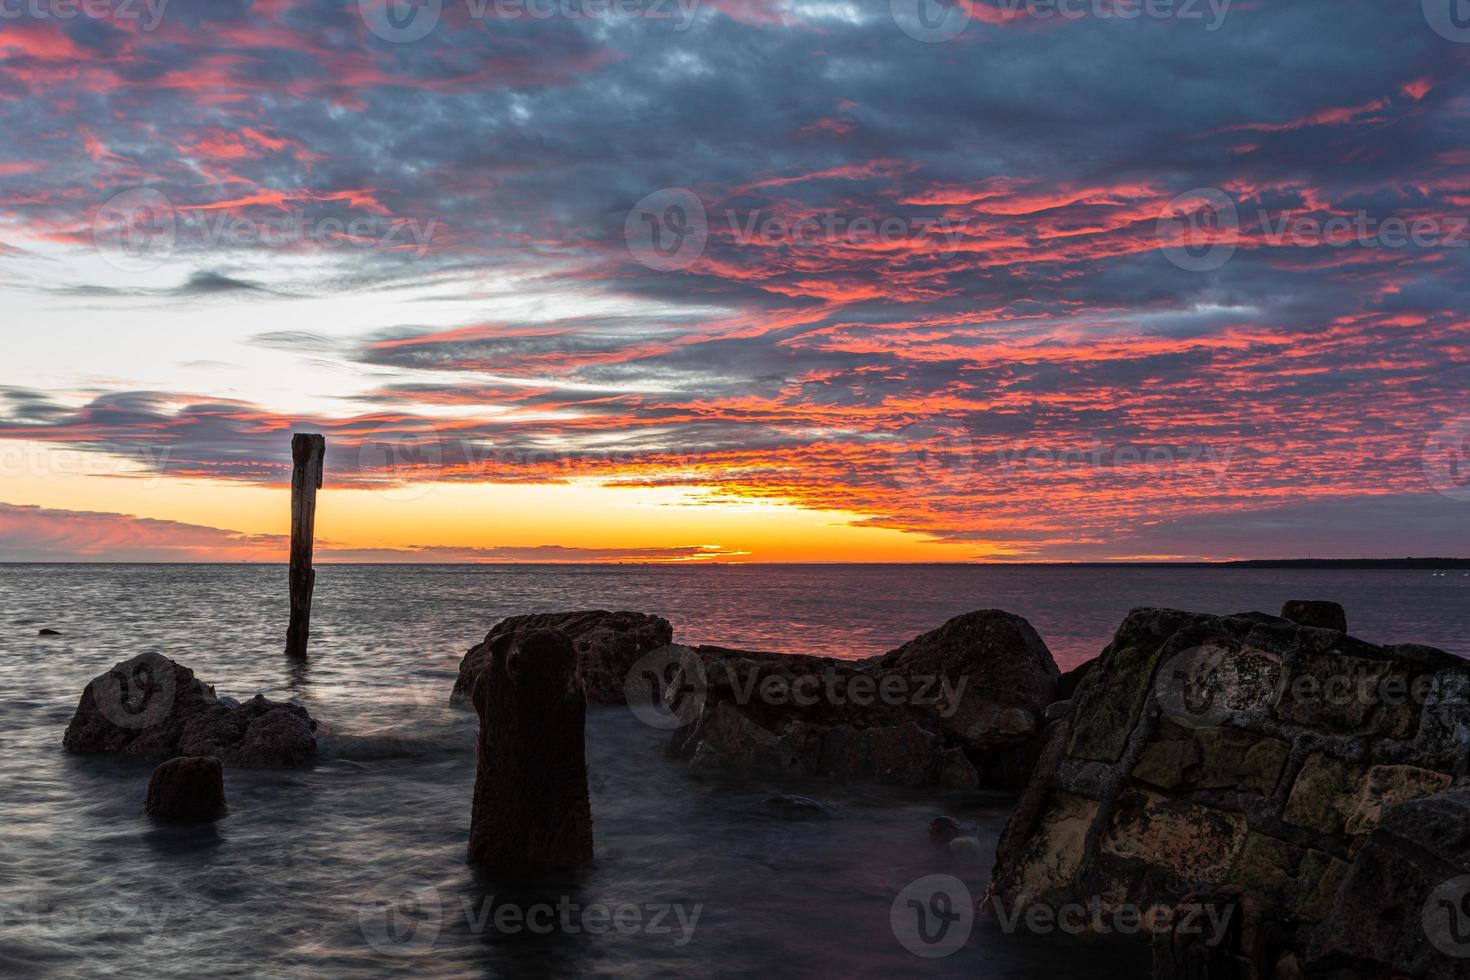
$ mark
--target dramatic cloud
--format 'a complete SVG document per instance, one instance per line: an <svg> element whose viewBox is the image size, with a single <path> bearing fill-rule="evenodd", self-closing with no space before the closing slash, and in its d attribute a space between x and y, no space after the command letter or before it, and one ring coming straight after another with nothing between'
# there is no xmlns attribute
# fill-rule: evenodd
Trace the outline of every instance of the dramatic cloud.
<svg viewBox="0 0 1470 980"><path fill-rule="evenodd" d="M423 32L344 3L167 4L160 19L0 20L0 287L52 325L105 315L192 324L171 341L174 361L255 372L249 385L87 361L62 386L11 373L0 391L0 436L140 459L169 477L275 485L287 479L289 433L309 428L329 435L338 486L589 480L614 487L694 486L709 504L756 499L861 515L859 522L1014 557L1247 556L1285 550L1398 555L1448 517L1470 479L1470 47L1437 34L1416 2L1200 3L1201 17L1040 16L1038 4L969 1L949 40L893 14L903 4L643 3L632 16L571 3L507 6L450 0ZM21 322L11 341L41 358L71 349ZM1298 537L1278 533L1279 515L1336 514ZM1444 431L1464 429L1462 469L1443 466ZM277 382L262 365L291 362L303 372ZM599 549L588 560L640 559Z"/></svg>

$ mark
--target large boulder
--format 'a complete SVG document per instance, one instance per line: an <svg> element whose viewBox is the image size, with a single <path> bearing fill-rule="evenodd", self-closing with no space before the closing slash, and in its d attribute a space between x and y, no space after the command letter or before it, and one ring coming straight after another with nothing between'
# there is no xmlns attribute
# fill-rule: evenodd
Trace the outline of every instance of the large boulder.
<svg viewBox="0 0 1470 980"><path fill-rule="evenodd" d="M1060 673L1051 653L1029 622L1020 616L994 609L965 613L885 654L873 669L881 677L892 672L909 678L934 677L947 681L958 696L957 703L945 705L939 719L944 730L969 750L981 755L1018 744L1037 733L1045 706L1055 701Z"/></svg>
<svg viewBox="0 0 1470 980"><path fill-rule="evenodd" d="M578 656L568 635L552 630L501 634L493 643L490 660L478 677L473 691L480 727L468 857L475 866L501 871L571 868L589 863L593 856L592 822L585 757L585 699L578 671Z"/></svg>
<svg viewBox="0 0 1470 980"><path fill-rule="evenodd" d="M693 651L697 680L681 675L678 684L698 692L694 709L673 736L671 751L699 765L756 773L917 786L980 787L992 763L1036 738L1045 706L1054 700L1058 671L1044 644L1024 619L996 610L963 615L883 656L862 662L701 647Z"/></svg>
<svg viewBox="0 0 1470 980"><path fill-rule="evenodd" d="M611 612L595 610L524 615L504 619L493 627L482 642L471 648L462 659L451 700L463 706L469 706L475 681L491 660L493 643L501 636L528 635L539 630L554 629L566 634L575 646L582 683L589 704L624 704L624 683L631 667L641 655L671 643L673 630L669 622L660 617L634 612Z"/></svg>
<svg viewBox="0 0 1470 980"><path fill-rule="evenodd" d="M1349 976L1394 975L1434 978L1470 978L1470 789L1460 788L1403 802L1383 810L1382 820L1359 849L1324 918L1305 932L1302 961L1309 973L1325 975L1343 969Z"/></svg>
<svg viewBox="0 0 1470 980"><path fill-rule="evenodd" d="M171 759L157 767L151 777L146 795L145 812L156 819L171 822L209 822L224 816L227 812L221 759L195 756Z"/></svg>
<svg viewBox="0 0 1470 980"><path fill-rule="evenodd" d="M290 767L307 763L316 755L315 722L299 704L273 702L259 695L241 705L217 697L213 688L195 678L193 671L155 652L148 652L116 665L87 684L62 741L67 750L81 754L114 753L144 758L169 758L177 756L214 756L230 767Z"/></svg>
<svg viewBox="0 0 1470 980"><path fill-rule="evenodd" d="M1342 978L1418 974L1425 961L1412 950L1417 888L1460 864L1427 862L1413 847L1431 838L1427 817L1413 830L1414 814L1447 812L1448 803L1431 803L1465 771L1465 746L1470 744L1470 671L1461 659L1427 647L1378 647L1342 633L1262 614L1212 616L1149 608L1132 612L1074 693L1071 710L1052 728L1031 780L1000 840L988 903L1001 915L1084 906L1106 917L1205 902L1227 904L1248 918L1234 953L1265 969L1346 970ZM1438 841L1464 861L1468 831ZM1383 871L1390 853L1429 871ZM1186 936L1168 945L1177 956Z"/></svg>
<svg viewBox="0 0 1470 980"><path fill-rule="evenodd" d="M1347 632L1347 623L1345 609L1337 602L1313 600L1291 600L1284 603L1281 617L1301 625L1334 630L1340 632Z"/></svg>

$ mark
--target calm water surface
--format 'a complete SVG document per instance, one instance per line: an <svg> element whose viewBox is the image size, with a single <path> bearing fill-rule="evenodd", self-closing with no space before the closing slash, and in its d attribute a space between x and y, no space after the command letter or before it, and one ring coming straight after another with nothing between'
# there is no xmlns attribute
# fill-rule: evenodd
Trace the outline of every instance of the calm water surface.
<svg viewBox="0 0 1470 980"><path fill-rule="evenodd" d="M280 655L285 623L285 569L266 566L70 566L0 566L0 976L282 977L409 975L437 977L939 976L1025 978L1085 970L1087 976L1137 977L1140 966L1056 939L1006 937L984 922L964 949L944 959L919 959L894 940L888 913L901 888L926 874L954 874L979 896L1009 801L989 794L931 794L731 782L696 776L661 753L667 736L639 725L625 709L594 709L587 734L599 862L584 875L526 883L477 877L463 864L474 766L474 717L446 706L460 655L503 615L593 606L639 610L668 616L679 640L859 658L884 651L962 611L997 606L1028 616L1066 669L1097 653L1130 606L1168 605L1213 612L1278 609L1285 598L1334 598L1346 604L1354 633L1377 642L1422 642L1470 655L1470 578L1457 573L891 566L722 567L330 566L319 569L310 666L292 670ZM323 724L322 760L307 771L226 773L232 814L208 831L157 830L139 813L151 765L63 754L60 738L85 682L115 662L152 648L185 663L221 694L298 699ZM699 908L692 932L533 935L505 935L483 916L505 904ZM934 848L924 831L930 817L947 811L975 824L978 847L964 855ZM826 819L791 819L765 803L776 792L797 792L832 804ZM41 626L63 630L63 638L37 639ZM383 899L397 910L386 926Z"/></svg>

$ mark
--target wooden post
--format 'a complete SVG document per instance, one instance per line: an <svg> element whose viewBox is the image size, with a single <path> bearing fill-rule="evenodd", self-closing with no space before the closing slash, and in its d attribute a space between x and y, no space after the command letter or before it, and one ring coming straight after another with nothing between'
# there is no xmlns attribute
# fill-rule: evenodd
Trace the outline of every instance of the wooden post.
<svg viewBox="0 0 1470 980"><path fill-rule="evenodd" d="M290 617L287 636L286 652L288 656L305 659L309 632L310 610L314 585L313 554L316 491L322 486L325 440L321 434L295 434L292 439L293 472L292 485L292 524L289 579L290 597Z"/></svg>

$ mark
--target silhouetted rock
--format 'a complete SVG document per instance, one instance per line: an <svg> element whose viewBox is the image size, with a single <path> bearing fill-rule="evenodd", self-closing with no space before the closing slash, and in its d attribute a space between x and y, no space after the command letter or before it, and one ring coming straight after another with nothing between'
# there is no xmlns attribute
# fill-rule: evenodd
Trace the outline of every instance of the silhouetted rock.
<svg viewBox="0 0 1470 980"><path fill-rule="evenodd" d="M998 847L990 900L1014 915L1036 906L1101 903L1102 913L1222 901L1250 920L1225 952L1197 949L1186 936L1156 946L1171 970L1220 955L1270 971L1283 962L1310 977L1464 976L1466 961L1440 955L1424 944L1418 920L1428 892L1448 875L1470 873L1470 796L1445 791L1465 769L1465 745L1470 743L1470 664L1426 646L1379 647L1336 632L1262 614L1216 616L1147 608L1130 613L1047 741Z"/></svg>
<svg viewBox="0 0 1470 980"><path fill-rule="evenodd" d="M62 635L60 631L49 628L39 629L38 636L51 637Z"/></svg>
<svg viewBox="0 0 1470 980"><path fill-rule="evenodd" d="M207 822L223 816L227 813L221 760L214 757L187 756L168 760L154 770L148 787L145 808L147 814L158 819L173 822Z"/></svg>
<svg viewBox="0 0 1470 980"><path fill-rule="evenodd" d="M1304 626L1334 630L1338 632L1347 633L1347 622L1344 608L1337 602L1304 600L1290 600L1283 605L1281 617Z"/></svg>
<svg viewBox="0 0 1470 980"><path fill-rule="evenodd" d="M155 652L148 652L116 665L87 684L63 739L65 748L76 753L116 753L145 758L168 758L176 756L214 756L230 767L294 767L310 761L316 752L315 723L299 705L269 701L260 695L234 708L222 703L211 687L194 678L193 671Z"/></svg>
<svg viewBox="0 0 1470 980"><path fill-rule="evenodd" d="M772 775L817 776L847 781L973 788L983 785L982 773L991 760L1035 738L1045 706L1053 700L1058 672L1044 644L1023 618L992 610L963 615L883 656L859 662L703 647L693 650L704 673L696 685L684 676L679 683L697 689L695 710L673 737L671 751L697 764Z"/></svg>
<svg viewBox="0 0 1470 980"><path fill-rule="evenodd" d="M471 863L484 868L533 870L576 867L593 859L593 836L585 757L585 698L578 672L578 655L569 636L553 629L505 632L491 640L489 659L474 681L473 696L480 723L477 765L468 856Z"/></svg>
<svg viewBox="0 0 1470 980"><path fill-rule="evenodd" d="M503 635L526 634L544 629L557 629L570 637L578 654L578 667L589 704L620 704L625 702L624 682L633 664L641 655L671 643L673 630L668 621L656 616L633 612L579 611L525 615L507 618L494 626L483 641L470 649L462 660L451 700L464 706L470 703L474 680L490 661L492 641Z"/></svg>
<svg viewBox="0 0 1470 980"><path fill-rule="evenodd" d="M1070 700L1075 694L1081 683L1090 673L1097 663L1097 658L1093 658L1067 672L1061 674L1058 682L1056 695L1059 700Z"/></svg>

